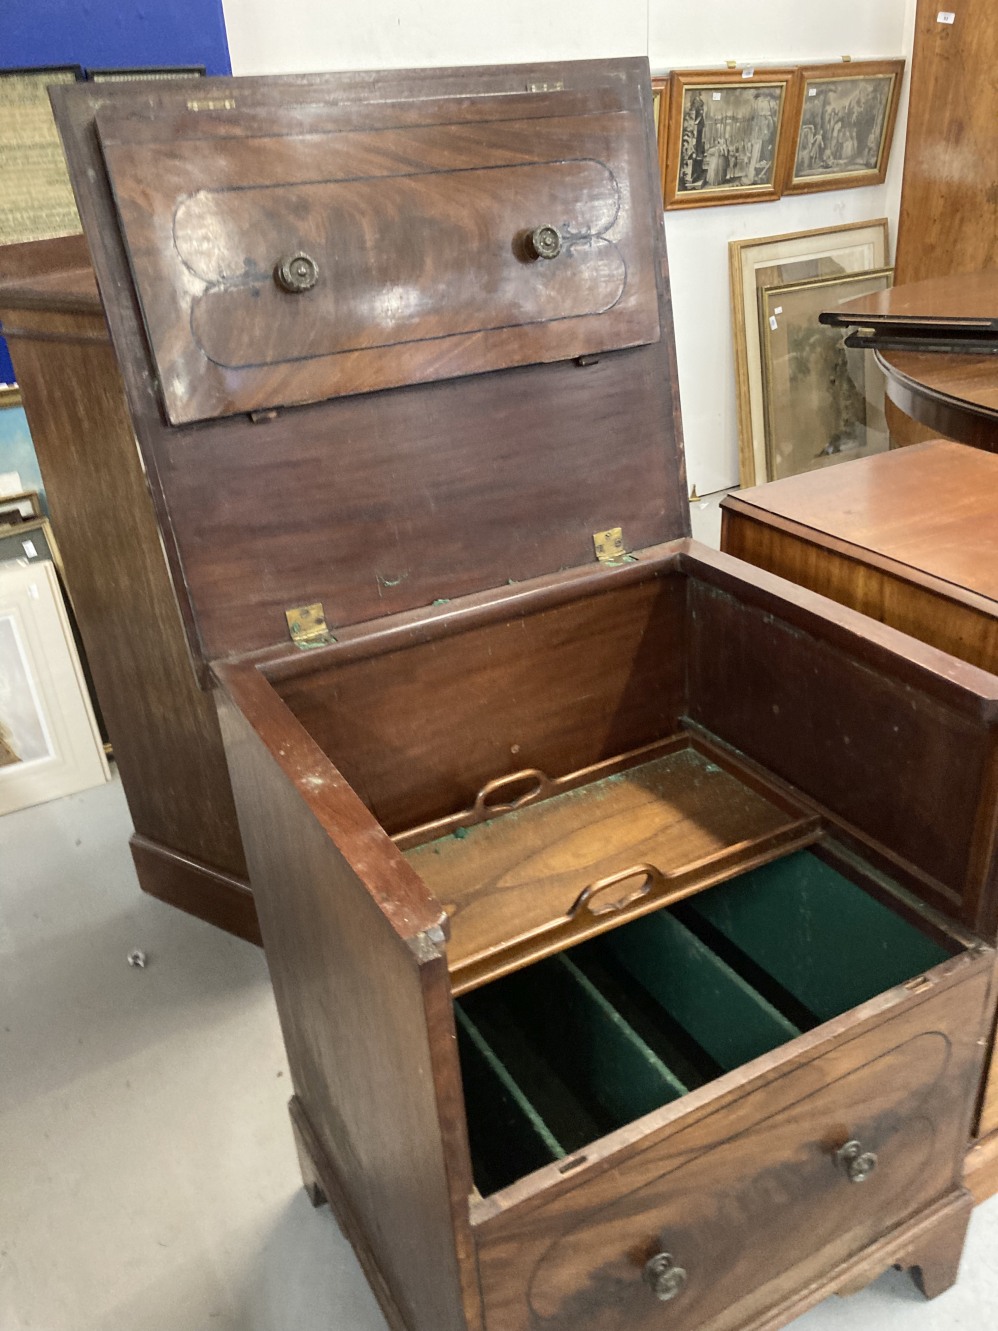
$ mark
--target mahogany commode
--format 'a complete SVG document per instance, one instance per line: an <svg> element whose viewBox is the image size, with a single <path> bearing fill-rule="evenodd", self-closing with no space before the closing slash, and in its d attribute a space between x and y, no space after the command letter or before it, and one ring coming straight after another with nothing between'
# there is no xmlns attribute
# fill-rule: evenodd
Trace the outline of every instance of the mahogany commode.
<svg viewBox="0 0 998 1331"><path fill-rule="evenodd" d="M991 788L998 779L998 683L993 677L690 540L648 63L626 61L205 82L196 89L83 87L53 98L196 664L214 691L294 1085L292 1116L309 1194L332 1202L393 1328L415 1331L593 1331L775 1327L832 1291L856 1288L893 1262L917 1268L930 1295L954 1280L971 1203L961 1181L991 1008L998 902Z"/></svg>

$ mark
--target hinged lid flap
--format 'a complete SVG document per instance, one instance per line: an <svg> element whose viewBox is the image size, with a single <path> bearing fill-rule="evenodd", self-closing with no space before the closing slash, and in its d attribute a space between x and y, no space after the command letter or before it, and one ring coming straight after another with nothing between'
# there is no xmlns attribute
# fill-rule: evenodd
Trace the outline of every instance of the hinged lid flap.
<svg viewBox="0 0 998 1331"><path fill-rule="evenodd" d="M288 610L322 601L331 632L338 626L595 560L593 533L620 526L626 550L689 534L647 62L626 60L568 65L204 81L199 85L81 87L53 98L194 654L208 660L285 641Z"/></svg>

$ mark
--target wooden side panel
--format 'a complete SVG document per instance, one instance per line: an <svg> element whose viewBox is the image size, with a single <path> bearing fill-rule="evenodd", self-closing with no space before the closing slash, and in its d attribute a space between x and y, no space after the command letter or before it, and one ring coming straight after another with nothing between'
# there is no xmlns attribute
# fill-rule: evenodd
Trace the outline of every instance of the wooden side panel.
<svg viewBox="0 0 998 1331"><path fill-rule="evenodd" d="M498 607L491 621L460 632L460 623L429 638L398 650L351 656L337 666L335 650L325 655L327 668L281 681L278 687L287 705L391 833L469 807L486 781L532 767L554 778L670 735L677 729L685 706L685 578L675 571L534 613L505 616Z"/></svg>
<svg viewBox="0 0 998 1331"><path fill-rule="evenodd" d="M904 171L895 264L895 285L947 274L973 272L998 265L998 195L992 185L998 174L998 141L994 133L998 94L994 73L998 60L998 35L991 0L962 0L953 24L938 22L940 9L934 0L918 0L910 89ZM978 437L968 438L967 424L958 414L934 408L930 398L897 392L889 379L890 391L901 408L936 432L979 445ZM905 445L927 438L923 427L892 409L889 419L892 438ZM980 365L982 381L992 378L990 367ZM909 361L915 358L890 356L889 360Z"/></svg>
<svg viewBox="0 0 998 1331"><path fill-rule="evenodd" d="M850 646L848 635L835 634L835 620L802 615L791 603L744 598L702 581L691 584L690 711L693 719L804 792L875 847L888 851L918 878L925 895L972 926L991 930L995 906L995 743L993 707L971 694L947 699L927 671L923 677L900 652L906 640L898 639L895 658L857 637ZM990 677L973 671L977 686L986 686ZM862 636L864 621L857 615L853 627Z"/></svg>
<svg viewBox="0 0 998 1331"><path fill-rule="evenodd" d="M296 1093L323 1154L336 1176L338 1197L362 1231L367 1258L375 1263L410 1331L467 1331L479 1325L467 1216L471 1180L448 980L438 912L360 803L255 671L227 671L226 682L253 713L252 723L223 691L218 704L264 940Z"/></svg>
<svg viewBox="0 0 998 1331"><path fill-rule="evenodd" d="M880 1240L893 1224L959 1189L967 1127L967 1104L979 1073L982 1052L978 1041L988 997L990 958L977 958L963 981L913 1006L901 990L892 991L893 1001L905 1005L860 1026L846 1018L848 1033L815 1057L771 1060L770 1074L702 1113L688 1113L668 1132L650 1132L590 1171L584 1166L530 1202L505 1206L499 1194L494 1215L477 1228L488 1331L653 1331L666 1323L677 1331L735 1331L746 1326L770 1325L766 1314ZM686 1275L666 1314L643 1276L645 1263L664 1250ZM878 1157L872 1175L858 1187L836 1160L836 1151L851 1138Z"/></svg>
<svg viewBox="0 0 998 1331"><path fill-rule="evenodd" d="M726 510L722 517L722 549L734 556L834 600L986 670L998 670L998 614L960 599L944 582L916 581L902 569L889 566L811 530L785 530L778 520L758 520L747 511Z"/></svg>
<svg viewBox="0 0 998 1331"><path fill-rule="evenodd" d="M5 308L0 295L0 309L8 337L65 564L67 583L136 830L147 841L242 879L246 869L214 703L199 689L186 648L181 622L117 368L102 316ZM242 915L243 931L255 929L251 908Z"/></svg>
<svg viewBox="0 0 998 1331"><path fill-rule="evenodd" d="M951 273L968 273L998 265L998 197L991 185L998 174L998 144L994 132L998 95L994 74L998 59L998 34L991 0L962 0L952 24L938 22L939 6L932 0L918 0L896 262L896 285Z"/></svg>

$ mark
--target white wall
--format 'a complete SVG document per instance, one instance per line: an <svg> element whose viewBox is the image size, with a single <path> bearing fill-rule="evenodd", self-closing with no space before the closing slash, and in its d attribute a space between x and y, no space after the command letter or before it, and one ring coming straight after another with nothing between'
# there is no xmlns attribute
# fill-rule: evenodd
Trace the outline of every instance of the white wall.
<svg viewBox="0 0 998 1331"><path fill-rule="evenodd" d="M916 0L650 0L617 0L610 6L590 0L353 0L223 0L234 74L276 73L648 55L653 72L725 63L793 63L836 58L911 55ZM704 494L737 483L737 427L727 268L727 241L888 216L893 240L898 213L906 104L902 102L889 177L883 187L829 192L761 204L671 212L666 217L689 479Z"/></svg>

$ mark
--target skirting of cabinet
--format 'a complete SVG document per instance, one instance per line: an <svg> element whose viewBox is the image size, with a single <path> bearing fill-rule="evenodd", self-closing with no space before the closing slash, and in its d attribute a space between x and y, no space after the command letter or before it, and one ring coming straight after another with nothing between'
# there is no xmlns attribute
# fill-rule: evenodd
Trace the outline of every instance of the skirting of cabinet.
<svg viewBox="0 0 998 1331"><path fill-rule="evenodd" d="M130 840L130 846L141 890L154 897L259 946L262 942L252 892L245 881L199 862L135 833Z"/></svg>

